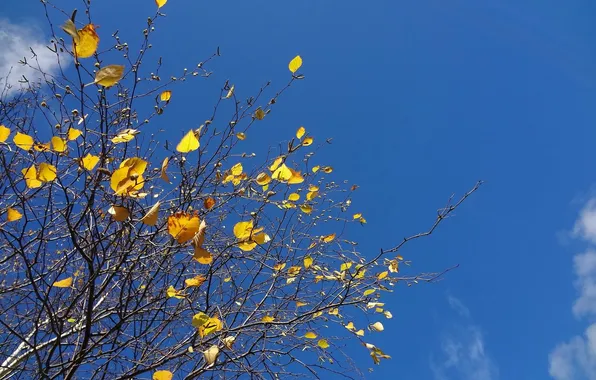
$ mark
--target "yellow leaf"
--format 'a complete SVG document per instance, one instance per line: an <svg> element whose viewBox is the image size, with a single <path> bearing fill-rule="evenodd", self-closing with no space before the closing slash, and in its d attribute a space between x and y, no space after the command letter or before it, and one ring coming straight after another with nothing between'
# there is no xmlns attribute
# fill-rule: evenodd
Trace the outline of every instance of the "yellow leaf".
<svg viewBox="0 0 596 380"><path fill-rule="evenodd" d="M62 27L60 28L73 38L74 42L78 43L79 41L79 36L76 27L74 23L71 19L67 19L67 20L64 25L60 26Z"/></svg>
<svg viewBox="0 0 596 380"><path fill-rule="evenodd" d="M137 157L125 159L120 165L119 168L112 173L110 184L112 189L115 191L116 195L133 195L135 191L141 190L144 184L143 174L147 166L147 162Z"/></svg>
<svg viewBox="0 0 596 380"><path fill-rule="evenodd" d="M288 67L291 72L294 73L302 66L302 58L298 55L292 59L289 63Z"/></svg>
<svg viewBox="0 0 596 380"><path fill-rule="evenodd" d="M364 331L362 328L360 331L359 329L356 333L357 336L364 336Z"/></svg>
<svg viewBox="0 0 596 380"><path fill-rule="evenodd" d="M301 270L301 267L299 266L293 266L289 268L287 272L289 276L295 276L299 274Z"/></svg>
<svg viewBox="0 0 596 380"><path fill-rule="evenodd" d="M246 138L246 134L242 132L238 132L236 135L236 137L240 140L245 140Z"/></svg>
<svg viewBox="0 0 596 380"><path fill-rule="evenodd" d="M219 331L223 328L223 325L221 321L216 317L212 317L208 319L206 323L202 325L199 329L199 334L202 338L212 333Z"/></svg>
<svg viewBox="0 0 596 380"><path fill-rule="evenodd" d="M288 169L290 170L292 174L288 181L288 184L299 184L303 182L304 182L304 178L302 177L301 173L292 169Z"/></svg>
<svg viewBox="0 0 596 380"><path fill-rule="evenodd" d="M392 314L391 312L386 310L385 312L384 310L384 314L387 319L391 319L392 318Z"/></svg>
<svg viewBox="0 0 596 380"><path fill-rule="evenodd" d="M67 148L66 141L58 136L54 136L51 140L52 148L54 151L59 152L65 152Z"/></svg>
<svg viewBox="0 0 596 380"><path fill-rule="evenodd" d="M194 130L190 130L182 139L179 143L176 148L177 152L186 153L197 150L201 146Z"/></svg>
<svg viewBox="0 0 596 380"><path fill-rule="evenodd" d="M367 290L363 293L365 297L366 296L373 294L375 291L375 289L369 289Z"/></svg>
<svg viewBox="0 0 596 380"><path fill-rule="evenodd" d="M171 98L172 92L173 91L167 90L165 91L163 91L160 95L160 100L164 102L169 102Z"/></svg>
<svg viewBox="0 0 596 380"><path fill-rule="evenodd" d="M240 222L236 223L233 229L233 230L235 237L241 240L246 240L250 238L253 228L253 222L251 219L250 221Z"/></svg>
<svg viewBox="0 0 596 380"><path fill-rule="evenodd" d="M306 270L307 269L312 265L313 261L312 257L311 256L307 256L303 259L303 263Z"/></svg>
<svg viewBox="0 0 596 380"><path fill-rule="evenodd" d="M210 348L203 352L203 356L208 367L214 364L216 360L219 353L219 347L216 345L212 345Z"/></svg>
<svg viewBox="0 0 596 380"><path fill-rule="evenodd" d="M239 248L244 251L252 251L257 245L257 243L253 241L246 241L244 242L240 242L238 245Z"/></svg>
<svg viewBox="0 0 596 380"><path fill-rule="evenodd" d="M158 7L159 8L163 7L167 2L167 0L155 0L155 2Z"/></svg>
<svg viewBox="0 0 596 380"><path fill-rule="evenodd" d="M44 182L48 182L53 181L56 177L56 170L55 166L52 165L47 163L40 163L39 165L39 169L37 177L40 180Z"/></svg>
<svg viewBox="0 0 596 380"><path fill-rule="evenodd" d="M110 140L115 144L119 143L123 143L128 142L134 139L135 136L140 133L140 131L133 129L125 129L117 134L117 135Z"/></svg>
<svg viewBox="0 0 596 380"><path fill-rule="evenodd" d="M74 52L77 58L89 58L96 52L98 45L100 39L96 32L93 24L87 24L82 29L77 32L78 38L73 39L74 48Z"/></svg>
<svg viewBox="0 0 596 380"><path fill-rule="evenodd" d="M288 196L288 200L291 201L298 201L300 199L300 195L296 193L292 193Z"/></svg>
<svg viewBox="0 0 596 380"><path fill-rule="evenodd" d="M313 209L312 206L311 206L307 204L302 204L304 205L300 205L300 208L303 213L308 214L312 213Z"/></svg>
<svg viewBox="0 0 596 380"><path fill-rule="evenodd" d="M309 201L315 198L319 195L319 192L317 191L309 191L307 194L307 200L309 200Z"/></svg>
<svg viewBox="0 0 596 380"><path fill-rule="evenodd" d="M125 220L129 217L129 212L127 208L120 206L111 206L108 212L116 221L120 221L121 222Z"/></svg>
<svg viewBox="0 0 596 380"><path fill-rule="evenodd" d="M334 309L330 309L328 313L331 315L338 315L339 313L339 308L332 308Z"/></svg>
<svg viewBox="0 0 596 380"><path fill-rule="evenodd" d="M286 166L285 164L281 164L272 174L272 178L281 181L287 181L292 178L293 173L292 173L291 169Z"/></svg>
<svg viewBox="0 0 596 380"><path fill-rule="evenodd" d="M242 164L240 163L236 163L230 170L232 175L237 176L241 175L243 170Z"/></svg>
<svg viewBox="0 0 596 380"><path fill-rule="evenodd" d="M8 208L7 211L7 220L8 222L17 221L21 219L22 218L22 214L17 210L13 208Z"/></svg>
<svg viewBox="0 0 596 380"><path fill-rule="evenodd" d="M94 82L102 86L106 87L110 87L114 85L120 81L124 73L125 66L121 65L109 65L102 68L96 73Z"/></svg>
<svg viewBox="0 0 596 380"><path fill-rule="evenodd" d="M33 148L37 151L41 152L45 152L50 150L50 143L35 143L33 146Z"/></svg>
<svg viewBox="0 0 596 380"><path fill-rule="evenodd" d="M5 142L9 136L11 132L10 129L3 125L0 125L0 142Z"/></svg>
<svg viewBox="0 0 596 380"><path fill-rule="evenodd" d="M184 243L192 239L196 235L199 230L200 222L198 216L187 213L182 212L178 212L168 217L168 233L180 243Z"/></svg>
<svg viewBox="0 0 596 380"><path fill-rule="evenodd" d="M20 133L22 132L17 132L13 139L13 141L17 147L27 151L31 149L34 143L34 141L32 137L26 134Z"/></svg>
<svg viewBox="0 0 596 380"><path fill-rule="evenodd" d="M283 160L283 156L280 156L275 159L273 163L270 167L269 170L272 172L276 171L277 168L282 164Z"/></svg>
<svg viewBox="0 0 596 380"><path fill-rule="evenodd" d="M232 336L229 336L221 340L228 349L232 349L232 346L235 341L236 337Z"/></svg>
<svg viewBox="0 0 596 380"><path fill-rule="evenodd" d="M169 161L169 157L166 157L163 161L162 163L160 177L163 180L168 183L172 183L171 182L167 174L167 169Z"/></svg>
<svg viewBox="0 0 596 380"><path fill-rule="evenodd" d="M286 263L279 263L275 265L274 265L273 269L277 271L280 271L284 269L286 265Z"/></svg>
<svg viewBox="0 0 596 380"><path fill-rule="evenodd" d="M346 326L345 324L345 328L351 331L355 330L355 326L354 326L353 322L349 322Z"/></svg>
<svg viewBox="0 0 596 380"><path fill-rule="evenodd" d="M263 119L265 116L265 112L260 108L256 110L255 113L254 117L259 120L263 120Z"/></svg>
<svg viewBox="0 0 596 380"><path fill-rule="evenodd" d="M201 264L208 265L212 263L213 262L213 258L212 254L203 248L201 247L195 247L195 251L193 257L195 260Z"/></svg>
<svg viewBox="0 0 596 380"><path fill-rule="evenodd" d="M352 262L348 262L341 264L340 269L340 271L345 271L351 268L352 264Z"/></svg>
<svg viewBox="0 0 596 380"><path fill-rule="evenodd" d="M258 185L264 186L270 183L271 181L271 177L266 173L261 173L257 176L256 181Z"/></svg>
<svg viewBox="0 0 596 380"><path fill-rule="evenodd" d="M332 172L333 170L333 168L329 166L327 166L322 169L325 173L327 173L328 174Z"/></svg>
<svg viewBox="0 0 596 380"><path fill-rule="evenodd" d="M300 301L296 301L296 307L300 307L308 305L308 303Z"/></svg>
<svg viewBox="0 0 596 380"><path fill-rule="evenodd" d="M324 339L320 339L318 342L318 346L323 349L327 349L329 346L328 341Z"/></svg>
<svg viewBox="0 0 596 380"><path fill-rule="evenodd" d="M304 127L302 126L300 126L296 132L296 137L299 139L301 139L304 135L306 131Z"/></svg>
<svg viewBox="0 0 596 380"><path fill-rule="evenodd" d="M319 171L320 167L321 166L316 165L318 166L314 166L312 169L312 172L315 173L317 173Z"/></svg>
<svg viewBox="0 0 596 380"><path fill-rule="evenodd" d="M208 315L202 312L198 312L200 313L195 314L192 319L192 326L198 329L205 325L209 320L210 319Z"/></svg>
<svg viewBox="0 0 596 380"><path fill-rule="evenodd" d="M167 290L166 293L166 297L169 298L183 299L186 297L185 296L182 291L180 291L176 290L173 286L170 285Z"/></svg>
<svg viewBox="0 0 596 380"><path fill-rule="evenodd" d="M32 167L22 169L22 173L26 182L26 186L29 188L37 188L41 187L42 183L38 178L37 175L37 171L34 165L30 166Z"/></svg>
<svg viewBox="0 0 596 380"><path fill-rule="evenodd" d="M73 279L72 277L68 277L68 278L54 282L52 285L53 287L62 288L66 288L71 287L73 283Z"/></svg>
<svg viewBox="0 0 596 380"><path fill-rule="evenodd" d="M370 325L371 329L372 330L378 332L382 332L384 329L384 327L382 323L381 322L377 322L375 323Z"/></svg>
<svg viewBox="0 0 596 380"><path fill-rule="evenodd" d="M317 338L317 334L313 332L307 332L304 336L305 338L310 339L315 339Z"/></svg>
<svg viewBox="0 0 596 380"><path fill-rule="evenodd" d="M197 275L197 276L185 280L185 286L188 287L198 287L202 285L206 280L206 278L202 275Z"/></svg>
<svg viewBox="0 0 596 380"><path fill-rule="evenodd" d="M353 219L355 220L361 218L362 216L362 214L361 213L357 213L353 215Z"/></svg>
<svg viewBox="0 0 596 380"><path fill-rule="evenodd" d="M69 128L67 135L67 139L70 141L76 140L82 133L82 131L78 129L74 128Z"/></svg>
<svg viewBox="0 0 596 380"><path fill-rule="evenodd" d="M226 96L225 95L226 100L227 98L231 98L233 95L235 87L236 86L232 85L229 90Z"/></svg>
<svg viewBox="0 0 596 380"><path fill-rule="evenodd" d="M152 380L172 380L173 376L173 373L169 371L165 370L155 371L152 377Z"/></svg>
<svg viewBox="0 0 596 380"><path fill-rule="evenodd" d="M160 207L160 203L158 200L148 211L142 218L141 221L143 223L150 226L154 226L157 222Z"/></svg>
<svg viewBox="0 0 596 380"><path fill-rule="evenodd" d="M85 169L89 171L90 171L97 165L99 161L99 157L97 156L91 155L89 152L86 156L80 159L79 164Z"/></svg>
<svg viewBox="0 0 596 380"><path fill-rule="evenodd" d="M321 237L321 240L326 243L330 243L331 242L335 239L336 235L335 233L331 233L333 234L326 235Z"/></svg>
<svg viewBox="0 0 596 380"><path fill-rule="evenodd" d="M382 280L388 276L388 271L383 271L385 272L382 272L377 275L377 279L380 280Z"/></svg>
<svg viewBox="0 0 596 380"><path fill-rule="evenodd" d="M304 146L308 146L312 145L313 141L314 141L313 137L307 137L302 141L302 145Z"/></svg>
<svg viewBox="0 0 596 380"><path fill-rule="evenodd" d="M274 317L270 316L265 316L260 320L263 322L270 323L268 322L272 322L276 319Z"/></svg>

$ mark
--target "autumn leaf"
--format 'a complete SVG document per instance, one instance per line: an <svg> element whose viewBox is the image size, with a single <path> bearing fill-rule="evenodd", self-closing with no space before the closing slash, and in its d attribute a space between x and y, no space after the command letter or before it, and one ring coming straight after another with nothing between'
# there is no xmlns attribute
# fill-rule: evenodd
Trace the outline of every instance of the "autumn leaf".
<svg viewBox="0 0 596 380"><path fill-rule="evenodd" d="M125 220L129 217L130 214L127 208L122 206L111 206L108 212L116 221L120 221L121 222Z"/></svg>
<svg viewBox="0 0 596 380"><path fill-rule="evenodd" d="M331 173L333 170L333 168L329 166L324 167L322 168L323 172L325 172L327 174Z"/></svg>
<svg viewBox="0 0 596 380"><path fill-rule="evenodd" d="M66 151L67 147L66 142L65 140L57 136L53 136L51 139L52 149L57 152L61 153Z"/></svg>
<svg viewBox="0 0 596 380"><path fill-rule="evenodd" d="M213 365L215 362L219 353L219 349L217 345L212 345L210 348L203 352L203 355L206 363L208 367Z"/></svg>
<svg viewBox="0 0 596 380"><path fill-rule="evenodd" d="M196 134L194 130L190 130L182 139L178 144L176 148L177 152L186 153L197 150L200 146L200 144Z"/></svg>
<svg viewBox="0 0 596 380"><path fill-rule="evenodd" d="M318 346L323 349L327 349L329 346L328 341L324 339L320 339L318 342Z"/></svg>
<svg viewBox="0 0 596 380"><path fill-rule="evenodd" d="M225 97L227 99L232 97L234 93L235 86L233 85L232 85L229 90Z"/></svg>
<svg viewBox="0 0 596 380"><path fill-rule="evenodd" d="M306 256L303 260L304 268L307 269L312 265L313 261L312 257L308 256Z"/></svg>
<svg viewBox="0 0 596 380"><path fill-rule="evenodd" d="M255 112L254 117L259 120L263 120L265 116L265 112L260 108L258 108Z"/></svg>
<svg viewBox="0 0 596 380"><path fill-rule="evenodd" d="M78 43L79 41L79 37L78 32L74 23L71 19L67 19L67 20L61 27L61 29L69 35L70 35L74 42Z"/></svg>
<svg viewBox="0 0 596 380"><path fill-rule="evenodd" d="M313 173L317 173L319 171L320 167L321 166L316 165L318 166L315 166L311 169Z"/></svg>
<svg viewBox="0 0 596 380"><path fill-rule="evenodd" d="M0 125L0 142L5 142L9 136L11 132L10 129L3 125Z"/></svg>
<svg viewBox="0 0 596 380"><path fill-rule="evenodd" d="M191 214L183 212L178 212L168 217L168 233L180 243L184 243L194 238L199 230L200 222L198 216Z"/></svg>
<svg viewBox="0 0 596 380"><path fill-rule="evenodd" d="M163 91L160 95L160 100L163 102L169 102L171 98L172 92L173 91L167 90L165 91Z"/></svg>
<svg viewBox="0 0 596 380"><path fill-rule="evenodd" d="M157 222L160 206L161 205L160 201L157 201L147 212L142 218L141 221L143 223L150 226L154 226Z"/></svg>
<svg viewBox="0 0 596 380"><path fill-rule="evenodd" d="M314 140L314 138L312 137L307 137L302 141L302 145L304 146L308 146L312 145L312 144Z"/></svg>
<svg viewBox="0 0 596 380"><path fill-rule="evenodd" d="M296 193L292 193L288 196L288 200L291 201L298 201L300 199L300 195Z"/></svg>
<svg viewBox="0 0 596 380"><path fill-rule="evenodd" d="M155 0L155 2L158 7L159 8L163 7L167 2L169 0Z"/></svg>
<svg viewBox="0 0 596 380"><path fill-rule="evenodd" d="M172 380L173 376L173 373L167 370L161 370L154 372L152 376L152 380Z"/></svg>
<svg viewBox="0 0 596 380"><path fill-rule="evenodd" d="M78 38L73 38L74 51L76 58L88 58L92 56L96 52L100 39L98 35L95 30L95 26L92 24L87 24L82 29L77 31ZM71 34L71 28L67 21L65 25L69 30L64 30L69 34Z"/></svg>
<svg viewBox="0 0 596 380"><path fill-rule="evenodd" d="M185 297L185 293L184 295L183 291L179 291L174 288L174 286L170 285L166 291L166 297L169 298L184 299Z"/></svg>
<svg viewBox="0 0 596 380"><path fill-rule="evenodd" d="M213 259L213 255L206 250L202 247L204 242L205 234L206 224L205 220L202 220L199 226L198 232L195 235L192 240L192 244L194 248L195 252L194 253L193 258L199 262L199 263L207 265L212 263Z"/></svg>
<svg viewBox="0 0 596 380"><path fill-rule="evenodd" d="M272 175L272 178L281 181L287 181L291 178L293 174L291 170L285 164L281 164L277 169L276 168Z"/></svg>
<svg viewBox="0 0 596 380"><path fill-rule="evenodd" d="M34 143L34 141L32 137L26 134L20 133L22 132L17 132L15 136L13 137L13 141L17 147L27 151L31 149Z"/></svg>
<svg viewBox="0 0 596 380"><path fill-rule="evenodd" d="M82 131L78 129L74 128L69 128L67 135L67 139L70 141L76 140L81 134L82 136Z"/></svg>
<svg viewBox="0 0 596 380"><path fill-rule="evenodd" d="M92 155L89 153L84 157L79 160L79 162L80 166L89 171L90 171L97 165L99 161L99 157L97 156Z"/></svg>
<svg viewBox="0 0 596 380"><path fill-rule="evenodd" d="M111 188L115 191L116 195L124 195L135 196L136 193L143 188L144 182L143 174L147 166L147 161L137 157L125 159L120 165L119 168L112 173L110 182Z"/></svg>
<svg viewBox="0 0 596 380"><path fill-rule="evenodd" d="M52 284L53 287L62 288L66 288L71 287L73 283L73 278L71 277L69 277L62 280L57 281Z"/></svg>
<svg viewBox="0 0 596 380"><path fill-rule="evenodd" d="M388 271L383 271L385 272L382 272L377 275L377 279L380 280L382 280L388 276Z"/></svg>
<svg viewBox="0 0 596 380"><path fill-rule="evenodd" d="M133 129L125 129L117 134L117 135L110 140L115 144L119 143L123 143L128 142L134 139L135 136L140 133L140 131Z"/></svg>
<svg viewBox="0 0 596 380"><path fill-rule="evenodd" d="M267 323L275 321L275 318L272 316L264 316L263 318L262 316L261 322L263 322Z"/></svg>
<svg viewBox="0 0 596 380"><path fill-rule="evenodd" d="M215 206L216 202L215 198L209 197L204 200L204 208L207 210L209 210Z"/></svg>
<svg viewBox="0 0 596 380"><path fill-rule="evenodd" d="M114 85L119 82L122 78L124 71L125 67L122 65L109 65L102 68L96 73L94 82L102 86L106 87L110 87Z"/></svg>
<svg viewBox="0 0 596 380"><path fill-rule="evenodd" d="M301 139L304 135L306 131L304 127L302 126L300 126L296 132L296 137L299 139Z"/></svg>
<svg viewBox="0 0 596 380"><path fill-rule="evenodd" d="M313 332L307 332L304 336L305 338L310 339L315 339L317 338L317 334Z"/></svg>
<svg viewBox="0 0 596 380"><path fill-rule="evenodd" d="M289 62L288 67L290 71L294 74L302 65L302 58L298 55L295 57Z"/></svg>
<svg viewBox="0 0 596 380"><path fill-rule="evenodd" d="M277 157L269 168L269 169L271 172L275 172L278 167L283 163L283 156L279 156L281 157Z"/></svg>
<svg viewBox="0 0 596 380"><path fill-rule="evenodd" d="M38 178L37 174L37 170L35 166L33 164L31 167L22 169L22 173L24 177L26 184L27 188L37 188L41 187L42 183Z"/></svg>
<svg viewBox="0 0 596 380"><path fill-rule="evenodd" d="M201 286L206 280L206 276L205 278L203 275L197 275L197 276L187 279L185 279L185 286L188 287L197 287Z"/></svg>
<svg viewBox="0 0 596 380"><path fill-rule="evenodd" d="M333 241L335 239L336 235L335 233L331 233L333 234L326 235L321 237L321 241L323 241L325 243L329 243Z"/></svg>
<svg viewBox="0 0 596 380"><path fill-rule="evenodd" d="M258 185L264 186L268 185L271 181L272 180L270 176L266 173L261 173L257 176L256 181Z"/></svg>
<svg viewBox="0 0 596 380"><path fill-rule="evenodd" d="M382 323L381 322L377 322L375 323L370 325L370 327L372 331L381 332L384 330L384 327Z"/></svg>
<svg viewBox="0 0 596 380"><path fill-rule="evenodd" d="M21 219L23 215L18 210L9 207L7 210L7 221L10 222L17 221Z"/></svg>
<svg viewBox="0 0 596 380"><path fill-rule="evenodd" d="M238 247L244 251L250 251L254 249L258 244L262 245L269 241L270 241L270 236L262 232L262 228L254 229L253 222L251 219L250 221L240 222L236 223L233 230L235 236L239 241Z"/></svg>
<svg viewBox="0 0 596 380"><path fill-rule="evenodd" d="M236 137L240 140L242 141L246 139L246 134L242 132L238 132L237 134L236 132Z"/></svg>

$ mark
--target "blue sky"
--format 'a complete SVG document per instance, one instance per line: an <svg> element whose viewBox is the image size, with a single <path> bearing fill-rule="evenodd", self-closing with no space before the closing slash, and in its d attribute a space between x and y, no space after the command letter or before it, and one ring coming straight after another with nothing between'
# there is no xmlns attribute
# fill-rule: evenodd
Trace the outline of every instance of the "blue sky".
<svg viewBox="0 0 596 380"><path fill-rule="evenodd" d="M163 72L193 66L220 46L223 55L211 67L217 80L197 82L174 89L177 99L170 107L178 116L165 128L179 134L206 119L218 87L227 78L246 96L270 79L276 89L288 81L287 62L298 53L305 59L301 71L307 77L284 96L258 136L273 143L287 138L301 124L320 140L333 136L333 144L322 153L339 176L361 186L354 200L368 219L367 227L354 230L355 238L371 254L429 226L439 209L453 192L460 196L482 178L487 183L432 238L407 246L402 253L419 271L439 271L456 263L461 266L438 284L398 289L387 303L395 318L385 323L385 336L377 342L393 359L374 369L368 378L433 379L439 380L596 379L596 336L596 327L589 329L596 313L596 297L590 294L596 284L596 207L594 146L596 142L596 44L596 3L583 0L502 0L402 1L340 2L307 0L299 2L262 0L235 2L169 0L154 45L167 60ZM1 2L0 41L17 51L22 44L47 42L47 27L40 7L35 2ZM96 2L93 16L103 31L118 29L133 42L155 8L153 0L112 1ZM0 54L0 75L19 55ZM78 2L57 0L59 6L72 9ZM367 356L360 365L373 366ZM26 36L13 45L15 35Z"/></svg>

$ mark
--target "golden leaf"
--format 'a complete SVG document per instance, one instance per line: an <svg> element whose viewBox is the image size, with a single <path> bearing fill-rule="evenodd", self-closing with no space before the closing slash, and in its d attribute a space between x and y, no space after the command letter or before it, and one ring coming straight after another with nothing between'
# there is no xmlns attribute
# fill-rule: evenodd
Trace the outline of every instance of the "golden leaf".
<svg viewBox="0 0 596 380"><path fill-rule="evenodd" d="M228 349L232 349L232 346L235 341L236 337L234 336L229 336L221 340Z"/></svg>
<svg viewBox="0 0 596 380"><path fill-rule="evenodd" d="M179 143L176 148L177 152L186 153L197 150L201 146L194 130L190 130L182 139Z"/></svg>
<svg viewBox="0 0 596 380"><path fill-rule="evenodd" d="M155 2L158 7L159 8L163 7L167 2L169 0L155 0Z"/></svg>
<svg viewBox="0 0 596 380"><path fill-rule="evenodd" d="M71 287L73 283L73 279L72 277L68 277L68 278L54 282L52 285L53 287L62 288L66 288Z"/></svg>
<svg viewBox="0 0 596 380"><path fill-rule="evenodd" d="M328 341L324 339L320 339L318 342L318 346L323 349L327 349L329 346Z"/></svg>
<svg viewBox="0 0 596 380"><path fill-rule="evenodd" d="M160 206L160 201L157 201L147 212L142 218L141 221L143 223L150 226L154 226L157 222Z"/></svg>
<svg viewBox="0 0 596 380"><path fill-rule="evenodd" d="M179 291L174 288L174 286L170 285L166 291L166 297L169 298L183 299L186 297L185 296L182 291Z"/></svg>
<svg viewBox="0 0 596 380"><path fill-rule="evenodd" d="M286 265L286 263L279 263L275 265L274 265L273 269L277 271L280 271L284 269Z"/></svg>
<svg viewBox="0 0 596 380"><path fill-rule="evenodd" d="M281 164L272 174L272 178L281 181L287 181L291 179L293 174L290 168L288 168L285 164Z"/></svg>
<svg viewBox="0 0 596 380"><path fill-rule="evenodd" d="M200 222L198 216L183 212L178 212L168 217L168 231L170 235L178 241L178 243L184 243L192 239L199 232L199 228Z"/></svg>
<svg viewBox="0 0 596 380"><path fill-rule="evenodd" d="M384 327L382 323L381 322L377 322L375 323L370 325L371 330L378 332L382 332L384 329Z"/></svg>
<svg viewBox="0 0 596 380"><path fill-rule="evenodd" d="M37 174L37 170L33 164L31 167L22 169L22 173L26 182L26 186L29 188L37 188L41 187L42 183L38 178Z"/></svg>
<svg viewBox="0 0 596 380"><path fill-rule="evenodd" d="M167 169L169 161L169 157L167 157L163 160L161 168L160 177L161 179L168 183L172 183L171 182L167 174Z"/></svg>
<svg viewBox="0 0 596 380"><path fill-rule="evenodd" d="M300 126L296 132L296 137L299 139L301 139L304 135L306 131L304 127L302 126Z"/></svg>
<svg viewBox="0 0 596 380"><path fill-rule="evenodd" d="M9 136L11 132L10 129L3 125L0 125L0 142L5 142Z"/></svg>
<svg viewBox="0 0 596 380"><path fill-rule="evenodd" d="M15 136L13 137L13 141L17 147L27 151L31 149L34 143L34 141L32 137L26 134L20 133L22 132L17 132Z"/></svg>
<svg viewBox="0 0 596 380"><path fill-rule="evenodd" d="M314 166L312 169L312 172L315 173L317 173L319 171L320 167L321 166L316 165L318 166Z"/></svg>
<svg viewBox="0 0 596 380"><path fill-rule="evenodd" d="M322 169L326 174L327 174L331 173L333 170L333 168L329 166L327 166Z"/></svg>
<svg viewBox="0 0 596 380"><path fill-rule="evenodd" d="M294 74L302 65L302 58L298 55L292 59L289 63L288 67L290 71Z"/></svg>
<svg viewBox="0 0 596 380"><path fill-rule="evenodd" d="M304 336L304 338L311 339L315 339L317 338L317 334L313 332L307 332Z"/></svg>
<svg viewBox="0 0 596 380"><path fill-rule="evenodd" d="M53 181L56 177L57 175L55 166L52 165L47 163L40 163L38 173L36 178L43 182L48 182Z"/></svg>
<svg viewBox="0 0 596 380"><path fill-rule="evenodd" d="M293 201L298 201L300 199L300 195L296 193L292 193L288 196L288 200Z"/></svg>
<svg viewBox="0 0 596 380"><path fill-rule="evenodd" d="M110 140L115 144L119 143L123 143L128 142L134 139L135 136L140 133L140 131L133 129L125 129L117 134L117 135Z"/></svg>
<svg viewBox="0 0 596 380"><path fill-rule="evenodd" d="M283 160L283 156L280 156L275 159L273 163L269 168L270 171L272 172L276 171L277 168L282 164Z"/></svg>
<svg viewBox="0 0 596 380"><path fill-rule="evenodd" d="M109 65L102 68L96 73L94 82L102 86L106 87L110 87L114 85L119 82L122 78L124 71L125 67L122 65Z"/></svg>
<svg viewBox="0 0 596 380"><path fill-rule="evenodd" d="M84 26L81 30L77 31L78 38L73 38L74 52L77 58L88 58L92 56L96 52L100 39L95 30L95 26L93 24L89 24ZM69 25L64 24L69 29L68 34L71 34L72 30Z"/></svg>
<svg viewBox="0 0 596 380"><path fill-rule="evenodd" d="M169 102L171 98L172 92L173 91L167 90L165 91L163 91L160 95L160 100L164 102Z"/></svg>
<svg viewBox="0 0 596 380"><path fill-rule="evenodd" d="M306 270L307 269L312 265L313 261L312 257L308 256L307 256L303 259L303 263Z"/></svg>
<svg viewBox="0 0 596 380"><path fill-rule="evenodd" d="M275 318L271 316L264 316L261 320L262 322L266 322L267 323L275 321Z"/></svg>
<svg viewBox="0 0 596 380"><path fill-rule="evenodd" d="M51 139L52 149L57 152L61 153L66 151L67 147L66 142L65 140L57 136L53 136Z"/></svg>
<svg viewBox="0 0 596 380"><path fill-rule="evenodd" d="M9 207L7 210L7 221L10 222L17 221L21 219L23 215L18 210Z"/></svg>
<svg viewBox="0 0 596 380"><path fill-rule="evenodd" d="M129 217L129 212L127 208L120 206L111 206L108 212L116 221L120 221L121 222L125 220Z"/></svg>
<svg viewBox="0 0 596 380"><path fill-rule="evenodd" d="M255 112L254 117L259 120L263 120L265 116L265 112L260 108L258 108Z"/></svg>
<svg viewBox="0 0 596 380"><path fill-rule="evenodd" d="M236 132L236 137L240 140L245 140L246 138L246 134L242 132L238 132L237 134Z"/></svg>
<svg viewBox="0 0 596 380"><path fill-rule="evenodd" d="M288 169L290 170L292 174L288 181L288 184L299 184L305 181L304 180L304 179L299 171L296 171L292 169Z"/></svg>
<svg viewBox="0 0 596 380"><path fill-rule="evenodd" d="M365 296L365 297L374 293L375 291L375 289L369 289L367 290L362 294Z"/></svg>
<svg viewBox="0 0 596 380"><path fill-rule="evenodd" d="M315 198L319 195L319 192L317 191L309 191L306 197L309 201Z"/></svg>
<svg viewBox="0 0 596 380"><path fill-rule="evenodd" d="M198 287L202 285L206 280L206 278L202 275L198 275L196 276L185 280L185 286L188 287Z"/></svg>
<svg viewBox="0 0 596 380"><path fill-rule="evenodd" d="M302 141L302 145L304 146L308 146L312 145L312 144L314 140L314 138L312 137L307 137Z"/></svg>
<svg viewBox="0 0 596 380"><path fill-rule="evenodd" d="M160 370L153 373L152 380L172 380L173 376L173 373L167 370Z"/></svg>
<svg viewBox="0 0 596 380"><path fill-rule="evenodd" d="M69 128L67 135L67 139L70 141L76 140L81 134L82 136L82 131L78 129L74 128Z"/></svg>
<svg viewBox="0 0 596 380"><path fill-rule="evenodd" d="M270 183L272 179L271 178L267 173L261 173L257 176L256 181L258 185L264 186Z"/></svg>
<svg viewBox="0 0 596 380"><path fill-rule="evenodd" d="M331 242L335 239L336 235L335 233L331 233L333 234L326 235L321 237L321 240L326 243L330 243Z"/></svg>

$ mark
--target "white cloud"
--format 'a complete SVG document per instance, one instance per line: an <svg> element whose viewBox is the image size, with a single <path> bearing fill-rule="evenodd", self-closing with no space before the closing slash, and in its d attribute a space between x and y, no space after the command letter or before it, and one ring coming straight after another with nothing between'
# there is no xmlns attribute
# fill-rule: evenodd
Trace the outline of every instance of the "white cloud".
<svg viewBox="0 0 596 380"><path fill-rule="evenodd" d="M463 320L461 324L455 326L444 332L441 341L441 351L437 358L431 358L431 368L436 380L497 380L499 376L497 366L486 351L485 348L484 338L480 328L471 322L469 310L460 300L452 296L448 296L448 301L450 305L458 314Z"/></svg>
<svg viewBox="0 0 596 380"><path fill-rule="evenodd" d="M567 342L558 344L549 355L549 375L556 380L596 380L596 323L592 323L586 330L583 336L574 336ZM575 301L572 308L573 314L577 317L596 317L596 250L589 248L585 252L577 254L573 257L574 271L576 277L575 284L579 292L579 296ZM596 244L596 198L589 200L581 211L573 229L573 235L593 244Z"/></svg>
<svg viewBox="0 0 596 380"><path fill-rule="evenodd" d="M0 19L0 46L2 46L2 50L0 54L0 94L6 93L9 95L13 93L23 86L19 81L25 76L30 82L38 82L42 77L41 72L49 74L53 74L59 69L58 57L46 47L47 42L43 33L35 26L15 24L6 19ZM18 64L25 57L31 67ZM36 55L35 59L31 49ZM8 89L9 86L13 88Z"/></svg>

